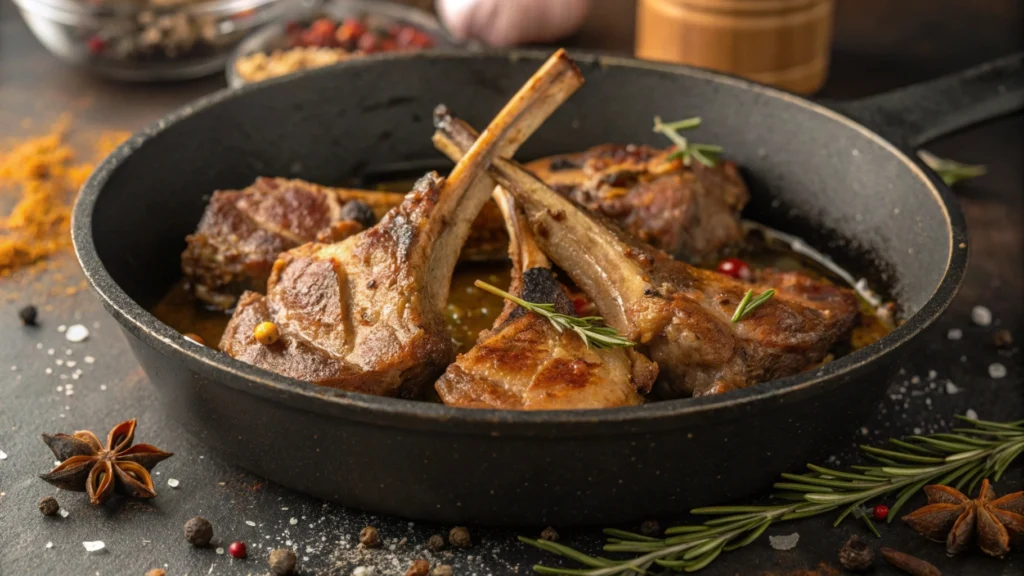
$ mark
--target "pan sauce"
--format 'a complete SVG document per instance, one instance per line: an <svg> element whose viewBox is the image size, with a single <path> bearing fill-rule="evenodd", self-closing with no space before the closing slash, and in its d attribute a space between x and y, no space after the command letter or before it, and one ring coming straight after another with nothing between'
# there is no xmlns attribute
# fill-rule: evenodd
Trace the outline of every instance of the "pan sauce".
<svg viewBox="0 0 1024 576"><path fill-rule="evenodd" d="M498 287L507 287L510 280L510 264L504 262L481 264L464 264L459 266L453 278L446 315L447 322L458 353L465 352L474 344L479 331L490 328L503 307L503 301L473 286L475 280L480 279ZM231 314L204 308L192 295L182 280L175 284L165 297L151 310L156 317L179 332L198 334L209 346L217 346ZM794 250L783 242L765 238L761 233L748 233L748 240L737 256L748 262L754 269L770 267L780 270L796 270L840 284L850 284L841 277L852 278L856 276L840 271L838 275L834 264L817 261L805 251ZM876 341L893 329L892 322L886 314L878 314L879 307L865 299L863 291L859 291L861 306L860 322L853 330L849 339L836 345L830 357L838 357ZM560 274L562 281L567 282L565 275Z"/></svg>

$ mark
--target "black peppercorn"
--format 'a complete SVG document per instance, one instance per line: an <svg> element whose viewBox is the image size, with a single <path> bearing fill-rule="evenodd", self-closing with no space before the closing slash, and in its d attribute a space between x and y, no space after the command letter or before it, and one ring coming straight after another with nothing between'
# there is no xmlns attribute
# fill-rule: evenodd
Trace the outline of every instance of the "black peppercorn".
<svg viewBox="0 0 1024 576"><path fill-rule="evenodd" d="M433 552L441 551L445 546L445 542L444 537L440 534L436 534L431 536L428 540L427 545L427 549Z"/></svg>
<svg viewBox="0 0 1024 576"><path fill-rule="evenodd" d="M359 540L362 545L368 548L376 548L381 546L381 540L377 529L371 526L367 526L360 531Z"/></svg>
<svg viewBox="0 0 1024 576"><path fill-rule="evenodd" d="M468 548L472 546L470 534L467 528L463 527L453 527L449 533L448 541L453 547L460 548Z"/></svg>
<svg viewBox="0 0 1024 576"><path fill-rule="evenodd" d="M1013 337L1011 332L1006 329L999 329L993 335L993 344L999 348L1008 348L1012 346L1013 342Z"/></svg>
<svg viewBox="0 0 1024 576"><path fill-rule="evenodd" d="M430 568L429 562L423 559L416 559L406 571L405 576L429 576Z"/></svg>
<svg viewBox="0 0 1024 576"><path fill-rule="evenodd" d="M37 322L38 312L37 308L33 305L28 305L23 307L18 311L18 315L23 325L28 326L35 326Z"/></svg>
<svg viewBox="0 0 1024 576"><path fill-rule="evenodd" d="M640 527L640 531L642 535L650 537L662 537L662 531L659 522L655 520L648 520L643 522Z"/></svg>
<svg viewBox="0 0 1024 576"><path fill-rule="evenodd" d="M559 539L559 535L555 528L549 526L542 531L540 535L540 539L553 542L557 542Z"/></svg>
<svg viewBox="0 0 1024 576"><path fill-rule="evenodd" d="M870 569L873 564L873 550L862 540L857 536L852 536L842 548L839 553L839 557L840 563L845 569L856 572L864 572Z"/></svg>
<svg viewBox="0 0 1024 576"><path fill-rule="evenodd" d="M53 496L46 496L41 498L38 504L39 509L42 514L46 516L52 516L57 514L60 508L59 504Z"/></svg>
<svg viewBox="0 0 1024 576"><path fill-rule="evenodd" d="M189 520L184 527L184 534L187 541L194 546L199 547L203 547L208 546L213 536L213 530L212 525L209 521L202 517L197 516Z"/></svg>
<svg viewBox="0 0 1024 576"><path fill-rule="evenodd" d="M350 200L341 208L340 217L341 220L349 220L357 222L365 228L369 228L376 224L376 217L371 207L366 203L360 200Z"/></svg>
<svg viewBox="0 0 1024 576"><path fill-rule="evenodd" d="M296 555L291 549L275 549L269 553L269 564L271 573L276 576L287 576L294 573L296 565Z"/></svg>

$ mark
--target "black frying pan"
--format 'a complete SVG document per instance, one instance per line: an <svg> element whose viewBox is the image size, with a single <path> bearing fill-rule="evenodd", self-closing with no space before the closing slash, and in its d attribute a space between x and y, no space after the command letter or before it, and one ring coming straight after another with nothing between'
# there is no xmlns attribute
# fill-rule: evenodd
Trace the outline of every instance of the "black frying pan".
<svg viewBox="0 0 1024 576"><path fill-rule="evenodd" d="M651 130L651 118L703 117L700 139L720 144L745 170L754 198L746 217L798 235L883 289L898 303L907 322L880 341L814 371L718 396L607 410L533 413L455 409L441 405L339 392L265 372L190 342L146 311L178 280L183 237L195 227L210 190L246 186L258 175L295 176L326 184L399 166L446 166L430 142L432 107L441 102L481 128L543 61L542 53L518 52L510 55L426 54L376 56L211 96L169 115L116 150L88 180L74 209L73 240L86 276L126 333L133 352L182 426L229 460L283 485L350 506L410 518L462 523L557 525L625 522L734 499L767 487L778 473L824 456L863 423L881 395L900 352L945 310L960 286L969 254L964 219L951 192L910 153L922 141L1024 107L1020 55L958 75L857 102L826 107L780 91L706 71L616 58L580 57L587 84L522 148L521 159L585 148L604 141L664 144Z"/></svg>

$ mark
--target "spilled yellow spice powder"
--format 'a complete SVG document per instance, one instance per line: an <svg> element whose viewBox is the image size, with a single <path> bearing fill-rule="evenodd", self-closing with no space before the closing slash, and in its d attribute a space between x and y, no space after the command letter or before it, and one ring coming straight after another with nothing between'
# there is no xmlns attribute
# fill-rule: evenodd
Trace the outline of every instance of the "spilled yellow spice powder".
<svg viewBox="0 0 1024 576"><path fill-rule="evenodd" d="M15 202L8 215L0 217L0 277L6 276L23 267L40 262L57 252L70 247L70 208L77 192L94 168L94 164L89 162L75 163L75 150L66 142L71 121L67 115L56 122L47 134L15 143L10 149L0 151L0 196L14 195ZM124 132L103 132L94 143L98 159L105 156L129 136Z"/></svg>

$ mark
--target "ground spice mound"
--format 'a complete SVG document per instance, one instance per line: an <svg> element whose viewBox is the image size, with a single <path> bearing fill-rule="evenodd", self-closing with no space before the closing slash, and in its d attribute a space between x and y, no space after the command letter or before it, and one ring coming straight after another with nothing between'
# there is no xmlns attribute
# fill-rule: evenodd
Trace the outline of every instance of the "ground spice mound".
<svg viewBox="0 0 1024 576"><path fill-rule="evenodd" d="M0 215L0 277L7 276L16 270L43 260L59 251L70 247L70 207L78 190L95 167L92 162L76 162L75 150L66 142L71 120L66 116L56 122L47 134L13 143L0 151L0 206L9 205L9 198L13 198L13 205L6 216ZM93 143L97 159L105 156L129 136L123 132L104 132Z"/></svg>

